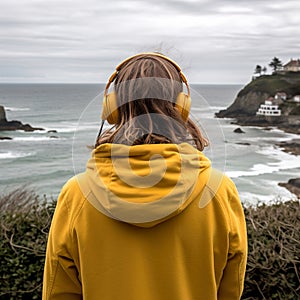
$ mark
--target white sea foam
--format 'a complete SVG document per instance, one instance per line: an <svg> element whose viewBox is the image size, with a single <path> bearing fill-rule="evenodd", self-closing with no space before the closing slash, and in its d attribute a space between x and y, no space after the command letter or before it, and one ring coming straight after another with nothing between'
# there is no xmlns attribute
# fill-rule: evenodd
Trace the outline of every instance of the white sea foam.
<svg viewBox="0 0 300 300"><path fill-rule="evenodd" d="M5 105L5 110L8 111L27 111L31 109L29 108L23 107L25 108L19 107L6 107Z"/></svg>
<svg viewBox="0 0 300 300"><path fill-rule="evenodd" d="M73 126L69 127L65 127L49 128L45 128L47 131L51 130L55 130L59 133L73 133L76 129L76 127L72 127Z"/></svg>
<svg viewBox="0 0 300 300"><path fill-rule="evenodd" d="M6 159L19 158L24 157L31 156L35 154L35 152L16 152L10 151L8 152L0 153L0 159Z"/></svg>
<svg viewBox="0 0 300 300"><path fill-rule="evenodd" d="M13 138L13 141L17 141L32 142L47 141L52 140L56 140L56 138L53 138L45 136L27 136L22 137L17 137ZM61 139L60 137L59 139Z"/></svg>
<svg viewBox="0 0 300 300"><path fill-rule="evenodd" d="M100 126L100 121L99 123L95 122L91 123L79 124L70 124L63 126L59 127L44 127L47 131L54 130L55 130L59 133L73 133L77 131L82 131L98 129Z"/></svg>
<svg viewBox="0 0 300 300"><path fill-rule="evenodd" d="M278 201L288 201L292 199L297 199L297 197L286 189L282 187L278 186L278 184L273 182L269 182L270 188L272 188L273 192L267 195L263 194L259 194L250 192L241 192L240 191L239 196L243 204L247 206L251 205L255 205L263 203L267 203L269 204L274 203Z"/></svg>
<svg viewBox="0 0 300 300"><path fill-rule="evenodd" d="M268 202L273 201L275 200L273 195L265 195L248 192L240 192L239 195L243 203L247 205L251 205L256 204L259 202L267 203Z"/></svg>
<svg viewBox="0 0 300 300"><path fill-rule="evenodd" d="M271 137L249 137L243 138L243 140L251 142L261 142L259 143L268 142L275 142L290 141L294 138L296 137L292 136L276 137L275 137L269 136ZM299 136L298 137L299 139Z"/></svg>
<svg viewBox="0 0 300 300"><path fill-rule="evenodd" d="M266 161L271 159L276 161L271 162L255 164L248 170L242 171L238 170L228 171L225 173L232 178L236 178L246 176L256 176L264 174L269 174L278 172L284 170L288 170L300 168L300 161L298 157L281 151L278 149L271 147L265 147L256 151L257 154L260 154L266 157Z"/></svg>
<svg viewBox="0 0 300 300"><path fill-rule="evenodd" d="M192 107L191 111L193 112L194 111L216 111L226 109L226 107L220 106L205 106L207 107L203 106L205 107Z"/></svg>

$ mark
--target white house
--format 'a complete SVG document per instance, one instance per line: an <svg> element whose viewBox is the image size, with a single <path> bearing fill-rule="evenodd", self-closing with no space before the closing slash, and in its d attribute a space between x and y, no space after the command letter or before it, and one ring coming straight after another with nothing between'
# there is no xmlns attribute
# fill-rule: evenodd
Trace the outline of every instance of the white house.
<svg viewBox="0 0 300 300"><path fill-rule="evenodd" d="M284 92L277 92L274 97L274 99L279 100L283 100L284 102L287 98L287 94Z"/></svg>
<svg viewBox="0 0 300 300"><path fill-rule="evenodd" d="M299 72L300 70L300 59L294 59L296 60L291 59L290 62L289 62L283 66L284 71L286 71Z"/></svg>
<svg viewBox="0 0 300 300"><path fill-rule="evenodd" d="M261 104L257 112L256 111L256 115L274 116L279 116L281 115L281 111L282 110L278 109L278 105L274 105L272 101L270 100L266 100L264 104Z"/></svg>

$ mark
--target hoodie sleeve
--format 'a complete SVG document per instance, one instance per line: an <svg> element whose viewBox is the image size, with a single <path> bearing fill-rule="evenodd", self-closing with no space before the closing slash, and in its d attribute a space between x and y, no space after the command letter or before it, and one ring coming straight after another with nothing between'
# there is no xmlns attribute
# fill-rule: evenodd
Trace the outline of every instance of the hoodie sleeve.
<svg viewBox="0 0 300 300"><path fill-rule="evenodd" d="M218 292L218 300L236 300L240 299L242 294L246 267L247 253L247 237L245 217L241 203L235 186L233 183L233 189L231 192L228 208L228 218L230 227L229 238L230 243L227 263L223 273Z"/></svg>
<svg viewBox="0 0 300 300"><path fill-rule="evenodd" d="M65 186L58 199L58 201L53 218L48 238L43 283L43 293L42 300L48 300L52 299L61 300L73 300L82 299L81 292L81 284L79 280L77 268L73 258L71 249L73 244L70 229L71 218L67 203L68 199L68 192Z"/></svg>

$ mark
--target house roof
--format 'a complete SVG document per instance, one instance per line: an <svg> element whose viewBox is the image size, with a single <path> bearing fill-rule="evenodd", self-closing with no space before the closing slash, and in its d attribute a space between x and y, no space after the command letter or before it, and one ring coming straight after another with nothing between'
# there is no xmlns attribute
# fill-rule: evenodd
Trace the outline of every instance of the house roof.
<svg viewBox="0 0 300 300"><path fill-rule="evenodd" d="M288 61L288 63L283 66L285 67L300 67L300 59L295 60L291 59L289 63Z"/></svg>

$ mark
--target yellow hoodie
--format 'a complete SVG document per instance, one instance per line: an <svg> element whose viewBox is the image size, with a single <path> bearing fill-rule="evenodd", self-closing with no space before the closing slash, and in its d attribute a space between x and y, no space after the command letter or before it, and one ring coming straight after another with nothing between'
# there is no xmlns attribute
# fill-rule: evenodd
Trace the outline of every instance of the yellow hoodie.
<svg viewBox="0 0 300 300"><path fill-rule="evenodd" d="M178 145L170 144L160 144L129 146L114 144L104 144L94 150L85 172L74 177L67 182L60 194L49 234L44 275L43 299L71 300L75 299L98 300L208 300L222 299L231 300L239 299L242 294L247 252L246 227L242 207L234 184L228 177L212 169L209 160L201 153L187 143Z"/></svg>

